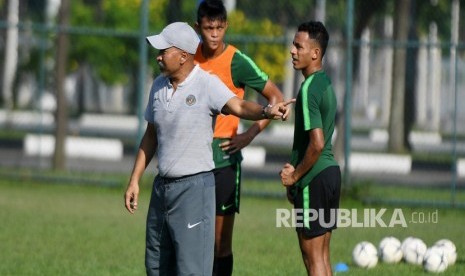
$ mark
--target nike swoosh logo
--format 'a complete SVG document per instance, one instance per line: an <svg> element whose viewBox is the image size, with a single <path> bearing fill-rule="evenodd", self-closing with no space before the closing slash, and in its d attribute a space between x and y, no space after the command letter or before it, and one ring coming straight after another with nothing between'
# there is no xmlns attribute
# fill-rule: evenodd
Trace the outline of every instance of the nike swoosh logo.
<svg viewBox="0 0 465 276"><path fill-rule="evenodd" d="M201 221L199 222L198 222L194 224L191 225L189 222L187 226L189 229L193 228L203 222Z"/></svg>
<svg viewBox="0 0 465 276"><path fill-rule="evenodd" d="M234 205L235 204L231 204L226 206L222 205L222 209L221 207L222 211L224 211L228 209Z"/></svg>

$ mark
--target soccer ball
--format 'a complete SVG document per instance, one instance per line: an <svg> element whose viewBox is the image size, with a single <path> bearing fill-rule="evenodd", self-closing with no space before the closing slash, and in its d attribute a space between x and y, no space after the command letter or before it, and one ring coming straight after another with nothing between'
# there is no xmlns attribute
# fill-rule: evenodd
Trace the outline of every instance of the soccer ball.
<svg viewBox="0 0 465 276"><path fill-rule="evenodd" d="M401 243L397 238L390 236L389 236L382 239L379 245L379 257L383 262L388 263L397 263L402 259L403 255L401 247Z"/></svg>
<svg viewBox="0 0 465 276"><path fill-rule="evenodd" d="M413 237L408 240L409 241L404 241L402 248L403 258L407 263L421 265L423 260L423 258L427 250L427 246L426 245L422 240L418 238Z"/></svg>
<svg viewBox="0 0 465 276"><path fill-rule="evenodd" d="M352 253L353 260L356 265L363 268L372 268L377 265L378 260L378 256L376 247L371 243L367 241L362 241L355 246Z"/></svg>
<svg viewBox="0 0 465 276"><path fill-rule="evenodd" d="M446 270L448 266L448 262L445 251L444 250L434 246L426 250L423 261L423 266L426 271L429 272L433 272L437 273L442 272Z"/></svg>
<svg viewBox="0 0 465 276"><path fill-rule="evenodd" d="M438 240L434 245L434 247L437 247L444 250L445 254L446 258L447 256L448 265L450 266L454 264L455 264L457 256L455 244L451 241L447 239L440 239L442 240Z"/></svg>
<svg viewBox="0 0 465 276"><path fill-rule="evenodd" d="M401 248L403 252L404 250L404 249L408 243L414 239L414 237L410 236L406 238L402 241Z"/></svg>

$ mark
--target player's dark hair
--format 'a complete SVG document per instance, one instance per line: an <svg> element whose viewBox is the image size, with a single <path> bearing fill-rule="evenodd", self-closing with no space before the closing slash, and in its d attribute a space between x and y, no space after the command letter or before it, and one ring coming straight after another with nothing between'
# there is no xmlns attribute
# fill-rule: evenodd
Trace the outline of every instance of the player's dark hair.
<svg viewBox="0 0 465 276"><path fill-rule="evenodd" d="M299 25L298 30L298 32L307 32L309 36L309 38L313 39L317 41L321 48L322 53L322 57L324 56L329 40L329 34L326 29L322 22L316 21L308 21L310 22L305 22Z"/></svg>
<svg viewBox="0 0 465 276"><path fill-rule="evenodd" d="M222 1L220 0L203 0L199 5L197 11L197 22L199 25L202 19L202 18L206 17L210 20L218 20L222 22L226 21L227 19L227 12L225 7Z"/></svg>

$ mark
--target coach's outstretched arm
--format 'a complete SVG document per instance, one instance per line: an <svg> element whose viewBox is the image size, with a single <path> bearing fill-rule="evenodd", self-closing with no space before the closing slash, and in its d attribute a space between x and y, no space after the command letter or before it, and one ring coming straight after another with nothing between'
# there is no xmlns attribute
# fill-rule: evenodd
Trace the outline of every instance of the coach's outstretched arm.
<svg viewBox="0 0 465 276"><path fill-rule="evenodd" d="M227 114L231 114L244 119L251 120L255 120L270 119L279 120L286 121L290 113L290 108L288 105L295 102L295 99L292 99L272 105L262 106L254 102L248 101L243 100L237 97L232 97L226 104L222 109L222 113Z"/></svg>
<svg viewBox="0 0 465 276"><path fill-rule="evenodd" d="M146 168L152 159L155 153L157 146L157 139L154 124L148 123L145 133L141 141L134 165L124 198L125 200L125 206L128 211L133 214L137 208L138 203L139 187L139 181L143 174Z"/></svg>

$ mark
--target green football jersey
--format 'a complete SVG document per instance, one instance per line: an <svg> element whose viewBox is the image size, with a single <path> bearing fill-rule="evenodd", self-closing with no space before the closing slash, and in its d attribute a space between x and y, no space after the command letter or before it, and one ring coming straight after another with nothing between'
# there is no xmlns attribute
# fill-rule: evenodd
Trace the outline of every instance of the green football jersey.
<svg viewBox="0 0 465 276"><path fill-rule="evenodd" d="M302 161L310 141L308 132L313 129L320 127L323 131L325 143L323 150L317 161L314 165L295 185L302 188L307 186L313 179L317 175L323 170L328 167L338 165L334 157L332 150L332 136L334 131L337 108L337 103L336 96L329 78L324 71L317 71L306 78L302 84L296 99L295 112L295 121L294 138L291 159L291 164L295 167Z"/></svg>

